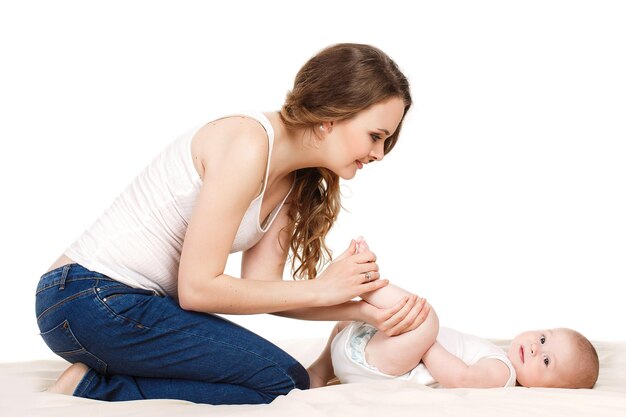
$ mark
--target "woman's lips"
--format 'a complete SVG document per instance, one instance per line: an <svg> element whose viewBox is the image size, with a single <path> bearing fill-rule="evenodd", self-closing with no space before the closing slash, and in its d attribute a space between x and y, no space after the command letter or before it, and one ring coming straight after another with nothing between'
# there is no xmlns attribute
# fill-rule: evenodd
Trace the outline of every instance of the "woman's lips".
<svg viewBox="0 0 626 417"><path fill-rule="evenodd" d="M524 357L524 348L521 344L520 347L520 352L519 350L521 362L523 363L525 362Z"/></svg>
<svg viewBox="0 0 626 417"><path fill-rule="evenodd" d="M360 161L357 160L356 162L357 166L358 169L362 169L363 165Z"/></svg>

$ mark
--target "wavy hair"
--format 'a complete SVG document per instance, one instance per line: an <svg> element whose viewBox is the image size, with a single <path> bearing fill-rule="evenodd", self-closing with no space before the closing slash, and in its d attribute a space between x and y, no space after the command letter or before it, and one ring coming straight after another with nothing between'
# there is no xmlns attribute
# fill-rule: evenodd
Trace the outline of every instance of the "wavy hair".
<svg viewBox="0 0 626 417"><path fill-rule="evenodd" d="M379 49L369 45L342 43L327 47L311 58L297 73L292 90L288 93L280 112L281 119L288 129L312 129L320 123L345 120L375 104L397 96L404 101L404 116L412 104L408 80L399 69L395 62ZM292 192L289 213L290 222L287 228L291 233L289 246L292 253L291 264L294 278L314 279L320 269L333 258L324 241L337 218L341 208L339 178L334 172L324 168L306 168L296 171L296 182ZM401 121L394 134L385 141L384 154L389 153L397 142L401 126Z"/></svg>

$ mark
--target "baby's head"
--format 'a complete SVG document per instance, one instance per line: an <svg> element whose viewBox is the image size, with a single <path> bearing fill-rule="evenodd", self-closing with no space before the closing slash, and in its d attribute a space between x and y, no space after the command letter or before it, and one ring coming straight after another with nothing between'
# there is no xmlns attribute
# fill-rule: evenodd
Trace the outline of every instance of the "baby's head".
<svg viewBox="0 0 626 417"><path fill-rule="evenodd" d="M526 387L584 388L592 388L597 379L599 371L599 362L597 352L589 340L579 333L573 330L565 328L531 331L519 334L513 340L507 354L515 369L518 383Z"/></svg>

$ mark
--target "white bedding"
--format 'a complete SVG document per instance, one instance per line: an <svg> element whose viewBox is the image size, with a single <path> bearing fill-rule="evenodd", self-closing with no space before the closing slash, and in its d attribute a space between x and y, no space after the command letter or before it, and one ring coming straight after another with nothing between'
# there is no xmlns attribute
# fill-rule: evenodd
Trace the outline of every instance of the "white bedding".
<svg viewBox="0 0 626 417"><path fill-rule="evenodd" d="M152 417L179 416L264 416L282 417L323 416L387 417L398 416L475 416L488 417L541 416L558 417L591 416L595 417L626 416L626 342L595 342L601 364L600 376L595 388L590 390L505 388L491 389L452 389L430 388L399 381L382 381L332 386L306 391L294 391L268 405L232 406L213 406L174 400L151 400L109 403L43 392L68 365L63 360L20 362L0 364L0 416L62 416L67 417L102 416L148 416ZM325 341L318 339L282 342L278 344L307 366L316 356ZM503 347L508 341L494 341Z"/></svg>

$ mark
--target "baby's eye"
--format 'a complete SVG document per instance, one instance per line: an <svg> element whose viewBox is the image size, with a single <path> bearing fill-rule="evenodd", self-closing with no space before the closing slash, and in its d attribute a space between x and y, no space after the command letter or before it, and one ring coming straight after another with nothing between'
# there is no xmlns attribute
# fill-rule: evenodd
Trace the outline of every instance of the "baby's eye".
<svg viewBox="0 0 626 417"><path fill-rule="evenodd" d="M541 344L545 344L545 340L546 340L545 336L542 335L540 338L540 340Z"/></svg>
<svg viewBox="0 0 626 417"><path fill-rule="evenodd" d="M548 357L544 357L543 361L546 367L548 367L549 363L550 363L550 361Z"/></svg>

